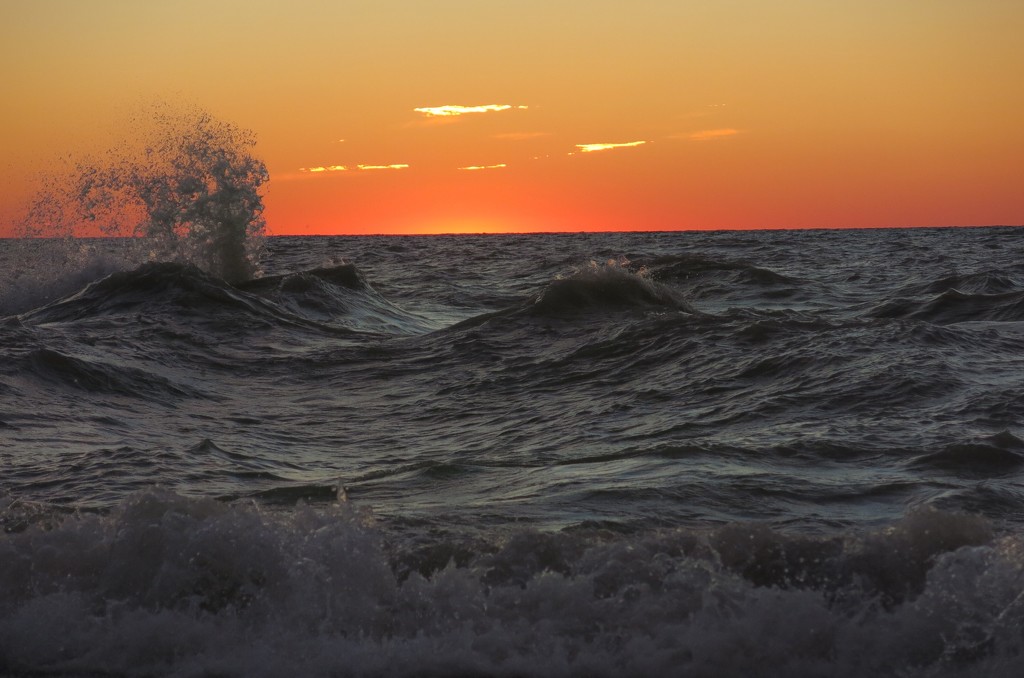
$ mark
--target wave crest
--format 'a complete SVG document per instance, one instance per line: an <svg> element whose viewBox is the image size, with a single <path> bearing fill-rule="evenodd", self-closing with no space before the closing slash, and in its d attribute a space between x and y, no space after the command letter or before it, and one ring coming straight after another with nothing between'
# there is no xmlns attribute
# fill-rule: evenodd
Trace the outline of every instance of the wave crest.
<svg viewBox="0 0 1024 678"><path fill-rule="evenodd" d="M559 278L550 283L532 303L533 312L544 315L557 315L592 310L617 310L662 308L692 312L696 312L679 294L667 286L651 280L643 269L636 272L629 270L627 261L619 262L611 260L603 264L591 261L588 266L578 269L570 275Z"/></svg>

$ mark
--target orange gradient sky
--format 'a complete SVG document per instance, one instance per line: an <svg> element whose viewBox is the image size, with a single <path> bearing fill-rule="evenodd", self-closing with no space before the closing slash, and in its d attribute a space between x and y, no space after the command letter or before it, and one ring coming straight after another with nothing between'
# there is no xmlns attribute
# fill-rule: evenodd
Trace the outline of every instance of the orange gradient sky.
<svg viewBox="0 0 1024 678"><path fill-rule="evenodd" d="M1023 224L1024 209L1024 3L1019 0L516 0L175 1L93 0L0 0L0 50L6 78L0 128L3 234L35 177L53 157L86 147L127 108L149 100L182 100L256 133L271 177L265 196L269 233L288 234L846 227Z"/></svg>

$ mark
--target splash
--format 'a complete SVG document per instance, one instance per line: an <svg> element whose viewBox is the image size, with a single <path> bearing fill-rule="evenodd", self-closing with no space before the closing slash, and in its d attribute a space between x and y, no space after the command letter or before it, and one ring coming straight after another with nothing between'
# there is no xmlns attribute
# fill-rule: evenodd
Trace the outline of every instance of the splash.
<svg viewBox="0 0 1024 678"><path fill-rule="evenodd" d="M100 235L144 238L150 259L190 262L233 283L254 277L265 226L260 188L270 179L264 163L252 154L256 136L201 110L158 104L149 107L124 129L128 131L103 154L72 163L70 170L47 177L19 229L22 236L75 237Z"/></svg>

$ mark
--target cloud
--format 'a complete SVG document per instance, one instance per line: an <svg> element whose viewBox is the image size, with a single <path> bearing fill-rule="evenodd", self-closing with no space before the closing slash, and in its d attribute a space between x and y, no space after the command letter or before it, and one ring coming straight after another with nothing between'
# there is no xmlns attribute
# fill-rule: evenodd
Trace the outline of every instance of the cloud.
<svg viewBox="0 0 1024 678"><path fill-rule="evenodd" d="M512 132L510 133L501 133L493 135L493 138L497 139L518 141L539 138L552 135L550 132Z"/></svg>
<svg viewBox="0 0 1024 678"><path fill-rule="evenodd" d="M638 141L619 143L602 143L580 144L576 144L576 147L583 153L595 152L620 148L640 146L648 142L640 140L642 141Z"/></svg>
<svg viewBox="0 0 1024 678"><path fill-rule="evenodd" d="M706 141L724 138L740 134L740 130L729 128L716 129L704 130L687 134L677 135L671 137L676 139L681 138L696 141Z"/></svg>
<svg viewBox="0 0 1024 678"><path fill-rule="evenodd" d="M307 167L299 168L300 172L316 173L348 171L349 167L341 165L333 165L331 166L325 166Z"/></svg>
<svg viewBox="0 0 1024 678"><path fill-rule="evenodd" d="M458 170L466 170L470 171L495 169L504 168L508 166L503 163L500 164L491 165L483 166L473 166L459 167Z"/></svg>
<svg viewBox="0 0 1024 678"><path fill-rule="evenodd" d="M415 108L414 110L429 117L446 117L459 116L467 114L505 111L513 108L523 110L529 108L526 106L515 106L504 104L489 104L487 105L466 106L456 105L447 105L436 107L425 107Z"/></svg>
<svg viewBox="0 0 1024 678"><path fill-rule="evenodd" d="M404 169L410 166L406 164L375 165L360 164L352 167L341 165L306 167L299 168L299 172L303 173L316 175L328 173L345 172L356 170L360 171L392 169Z"/></svg>

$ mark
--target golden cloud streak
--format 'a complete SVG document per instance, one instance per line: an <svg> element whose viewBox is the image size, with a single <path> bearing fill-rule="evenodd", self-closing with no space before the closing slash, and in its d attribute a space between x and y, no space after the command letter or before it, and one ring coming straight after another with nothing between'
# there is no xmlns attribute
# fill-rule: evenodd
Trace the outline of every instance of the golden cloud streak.
<svg viewBox="0 0 1024 678"><path fill-rule="evenodd" d="M463 170L472 171L504 168L508 166L503 163L499 164L483 166L472 166L460 167L456 169Z"/></svg>
<svg viewBox="0 0 1024 678"><path fill-rule="evenodd" d="M406 164L374 165L359 164L354 167L339 165L325 166L305 167L299 168L299 172L315 175L328 173L341 172L345 172L355 170L362 171L395 169L404 169L410 166Z"/></svg>
<svg viewBox="0 0 1024 678"><path fill-rule="evenodd" d="M423 107L413 109L417 112L422 113L430 117L446 117L477 113L496 112L508 110L515 108L520 110L529 108L526 106L519 106L490 104L488 105L467 106L455 105L447 105L436 107Z"/></svg>
<svg viewBox="0 0 1024 678"><path fill-rule="evenodd" d="M346 171L350 168L342 165L334 165L330 166L321 166L305 168L299 168L300 172L316 173L331 172Z"/></svg>
<svg viewBox="0 0 1024 678"><path fill-rule="evenodd" d="M634 142L613 143L576 144L576 146L581 152L586 153L595 152L614 149L618 148L633 147L639 146L648 143L645 141L632 141Z"/></svg>

